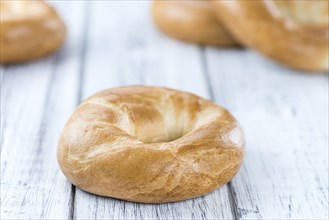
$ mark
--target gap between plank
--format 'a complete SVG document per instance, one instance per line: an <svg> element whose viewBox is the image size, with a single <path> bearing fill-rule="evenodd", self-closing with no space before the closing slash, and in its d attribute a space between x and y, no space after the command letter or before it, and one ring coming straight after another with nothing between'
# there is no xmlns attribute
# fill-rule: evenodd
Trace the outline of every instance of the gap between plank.
<svg viewBox="0 0 329 220"><path fill-rule="evenodd" d="M210 100L214 101L215 103L215 97L212 86L209 72L208 68L208 64L206 59L205 48L204 46L199 46L200 53L201 59L201 63L203 70L204 76L206 81L207 87L208 92ZM231 183L232 182L227 183L227 184L229 192L229 199L231 207L232 214L235 220L240 219L238 216L237 203L235 198L234 197L235 195L233 187Z"/></svg>
<svg viewBox="0 0 329 220"><path fill-rule="evenodd" d="M6 127L6 120L5 122L6 116L5 117L4 114L5 109L2 102L3 102L2 97L3 99L3 83L5 75L4 74L7 67L6 65L2 65L4 66L0 67L0 101L0 116L1 116L0 120L4 120L5 121L1 121L0 128L0 140L1 138L0 145L0 155L2 152L2 148L4 141L4 131Z"/></svg>
<svg viewBox="0 0 329 220"><path fill-rule="evenodd" d="M43 158L41 155L40 157L44 143L44 139L47 134L47 115L49 114L51 101L53 101L48 97L52 97L53 89L52 87L55 80L57 70L57 66L59 62L59 58L62 51L61 50L55 54L54 55L54 59L53 66L50 77L48 81L48 83L43 108L41 121L39 126L38 135L38 146L36 150L36 154L34 159L33 160L43 160ZM45 217L45 210L43 209L40 215L40 219L44 219ZM29 177L32 178L32 176Z"/></svg>
<svg viewBox="0 0 329 220"><path fill-rule="evenodd" d="M79 76L76 106L78 106L81 102L83 98L83 93L82 95L84 81L85 73L85 63L87 54L87 50L89 39L88 35L90 23L91 15L91 10L92 2L87 1L84 6L84 22L81 24L85 24L82 32L83 36L81 44L81 50L79 70ZM76 188L77 187L72 184L71 185L70 202L69 219L71 220L76 219L75 212L75 206Z"/></svg>
<svg viewBox="0 0 329 220"><path fill-rule="evenodd" d="M38 136L38 144L36 156L38 157L41 152L44 139L44 137L46 134L47 133L46 128L46 122L47 116L49 109L49 107L51 100L48 98L51 97L53 81L54 83L56 75L57 70L57 66L59 61L60 51L58 53L54 55L54 59L52 71L49 79L46 92L43 109L43 113L39 127Z"/></svg>
<svg viewBox="0 0 329 220"><path fill-rule="evenodd" d="M75 202L76 188L72 183L71 186L70 201L69 199L70 203L69 214L69 219L74 219L75 217L74 215L75 211L74 213L75 206L74 208Z"/></svg>
<svg viewBox="0 0 329 220"><path fill-rule="evenodd" d="M79 75L78 91L77 100L76 106L78 106L82 100L83 96L82 91L83 93L83 87L85 75L85 63L87 54L87 50L89 42L89 33L88 35L91 17L91 11L92 2L87 1L85 4L84 13L84 20L83 25L84 23L84 28L82 32L83 34L83 36L81 44L81 54L80 58Z"/></svg>

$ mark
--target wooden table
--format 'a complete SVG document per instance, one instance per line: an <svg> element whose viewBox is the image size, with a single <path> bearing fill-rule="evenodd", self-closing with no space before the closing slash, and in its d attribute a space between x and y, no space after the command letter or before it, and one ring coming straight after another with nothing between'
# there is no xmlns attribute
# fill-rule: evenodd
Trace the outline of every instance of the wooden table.
<svg viewBox="0 0 329 220"><path fill-rule="evenodd" d="M274 63L249 50L243 49L224 49L203 47L184 43L171 39L156 30L150 17L148 1L53 1L67 23L69 34L65 46L57 53L44 59L24 64L1 67L1 219L324 219L328 218L328 75L313 75L290 70ZM131 84L140 84L164 86L188 91L210 99L230 110L236 117L244 129L247 143L244 163L240 171L232 181L209 195L181 202L156 205L139 204L91 195L73 186L65 179L58 166L56 156L57 141L62 128L78 104L85 98L102 89Z"/></svg>

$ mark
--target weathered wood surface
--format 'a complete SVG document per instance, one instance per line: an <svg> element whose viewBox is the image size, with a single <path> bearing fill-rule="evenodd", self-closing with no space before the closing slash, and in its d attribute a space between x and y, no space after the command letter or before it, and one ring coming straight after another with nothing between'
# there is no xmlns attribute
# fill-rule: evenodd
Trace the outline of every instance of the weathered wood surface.
<svg viewBox="0 0 329 220"><path fill-rule="evenodd" d="M239 218L255 219L253 218L292 219L319 219L328 218L328 76L320 75L315 76L291 71L270 62L249 51L216 51L209 49L206 54L212 87L220 89L214 95L217 102L229 109L237 117L244 128L247 142L247 149L244 166L239 174L232 182L233 194Z"/></svg>
<svg viewBox="0 0 329 220"><path fill-rule="evenodd" d="M152 23L149 12L149 1L53 1L69 27L68 41L58 53L39 61L13 66L1 66L1 219L324 219L328 217L328 75L313 75L292 71L271 62L248 50L205 48L180 42L169 38L157 31ZM100 90L111 87L132 84L159 85L188 91L213 100L230 110L240 122L245 131L247 143L244 165L236 177L228 184L206 196L181 202L157 205L139 204L91 195L70 185L59 170L56 159L56 146L61 129L77 104L87 97Z"/></svg>

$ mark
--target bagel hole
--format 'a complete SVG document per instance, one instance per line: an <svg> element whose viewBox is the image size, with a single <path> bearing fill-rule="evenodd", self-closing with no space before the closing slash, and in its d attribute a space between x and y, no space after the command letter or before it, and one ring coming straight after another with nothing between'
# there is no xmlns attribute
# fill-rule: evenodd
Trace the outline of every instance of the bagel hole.
<svg viewBox="0 0 329 220"><path fill-rule="evenodd" d="M166 143L174 141L184 136L185 135L180 134L179 135L164 139L156 137L148 138L138 138L141 142L146 143Z"/></svg>
<svg viewBox="0 0 329 220"><path fill-rule="evenodd" d="M150 143L171 142L176 140L182 137L193 129L195 118L191 117L191 114L184 104L182 109L178 110L177 104L175 104L169 99L164 99L158 106L154 105L147 106L143 105L144 106L135 105L130 107L131 117L131 124L134 125L134 135L136 138L144 143Z"/></svg>
<svg viewBox="0 0 329 220"><path fill-rule="evenodd" d="M207 126L213 122L221 113L210 108L208 109L204 109L196 113L193 118L187 111L183 111L180 115L180 117L178 117L173 114L166 114L167 116L164 121L166 124L166 128L160 135L156 135L152 136L152 135L147 136L143 135L138 135L139 133L137 130L136 134L136 138L144 143L167 143L175 141L200 128ZM148 130L144 130L142 134L149 133L147 134L153 133ZM151 125L148 129L152 129Z"/></svg>
<svg viewBox="0 0 329 220"><path fill-rule="evenodd" d="M174 120L175 119L170 120L166 120L166 116L165 118L162 122L161 120L161 125L157 125L157 124L152 122L152 121L148 123L146 122L143 126L139 126L135 133L136 138L144 143L165 143L174 141L182 137L187 133L188 133L190 129L186 128L183 123L184 119L184 117ZM169 113L169 117L170 119L170 115Z"/></svg>

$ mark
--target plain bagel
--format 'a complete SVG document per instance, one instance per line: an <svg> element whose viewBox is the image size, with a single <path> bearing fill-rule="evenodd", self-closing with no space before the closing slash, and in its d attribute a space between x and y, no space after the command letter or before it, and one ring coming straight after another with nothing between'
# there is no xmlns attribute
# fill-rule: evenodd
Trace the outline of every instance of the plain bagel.
<svg viewBox="0 0 329 220"><path fill-rule="evenodd" d="M158 28L168 35L181 40L193 43L197 43L206 45L221 46L236 46L237 43L226 30L226 29L217 17L212 9L211 3L206 0L188 0L184 1L178 0L153 0L152 10L153 18Z"/></svg>
<svg viewBox="0 0 329 220"><path fill-rule="evenodd" d="M164 88L140 86L130 86L111 89L99 93L89 98L81 104L66 125L60 138L58 149L58 159L60 167L67 178L76 186L84 190L98 195L112 197L130 201L150 203L158 203L175 201L187 199L206 194L231 180L238 170L243 160L244 139L243 132L231 114L220 106L192 94Z"/></svg>
<svg viewBox="0 0 329 220"><path fill-rule="evenodd" d="M212 2L219 17L234 36L240 43L252 48L282 64L302 70L313 71L328 72L329 68L329 9L328 0L315 0L311 1L305 0L293 0L289 1L281 0L246 0L225 1L217 0Z"/></svg>
<svg viewBox="0 0 329 220"><path fill-rule="evenodd" d="M66 33L66 29L63 22L52 7L43 1L35 1L29 0L23 1L1 0L0 4L1 8L0 25L1 23L0 42L0 63L13 63L31 60L48 54L58 49L63 44Z"/></svg>

